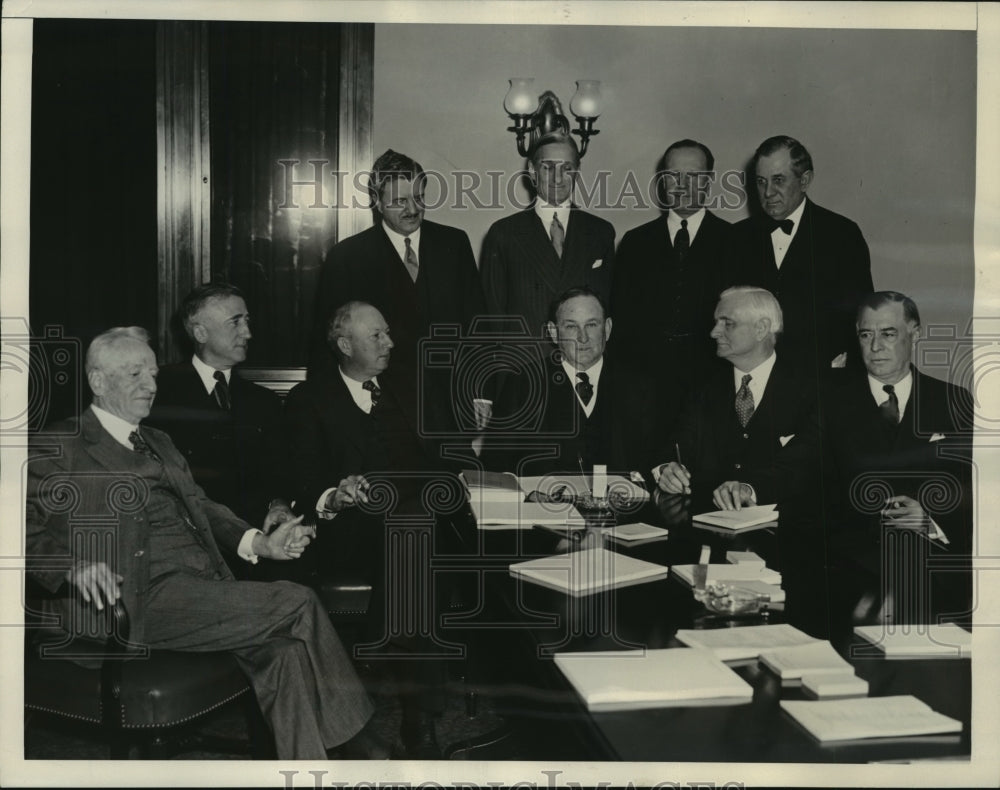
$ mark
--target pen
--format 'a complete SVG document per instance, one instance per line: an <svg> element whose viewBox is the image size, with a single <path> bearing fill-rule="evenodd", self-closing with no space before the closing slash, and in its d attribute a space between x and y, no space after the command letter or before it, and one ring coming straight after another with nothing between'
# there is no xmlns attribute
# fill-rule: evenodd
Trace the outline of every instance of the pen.
<svg viewBox="0 0 1000 790"><path fill-rule="evenodd" d="M587 483L586 480L586 474L585 474L582 462L582 456L578 454L578 466L581 472L581 475L586 486ZM594 495L592 490L588 485L588 492L590 495Z"/></svg>
<svg viewBox="0 0 1000 790"><path fill-rule="evenodd" d="M679 445L679 443L675 443L675 450L677 463L683 467Z"/></svg>

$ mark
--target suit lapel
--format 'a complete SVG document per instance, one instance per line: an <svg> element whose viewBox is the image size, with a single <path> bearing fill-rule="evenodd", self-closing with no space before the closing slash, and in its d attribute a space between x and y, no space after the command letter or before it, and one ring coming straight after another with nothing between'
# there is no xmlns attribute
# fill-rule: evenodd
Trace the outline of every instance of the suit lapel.
<svg viewBox="0 0 1000 790"><path fill-rule="evenodd" d="M562 265L556 254L547 230L533 208L523 212L525 221L519 230L517 242L520 249L521 256L529 269L535 272L553 294L561 293ZM564 259L568 256L571 230L567 235L564 251ZM574 224L570 221L570 228Z"/></svg>

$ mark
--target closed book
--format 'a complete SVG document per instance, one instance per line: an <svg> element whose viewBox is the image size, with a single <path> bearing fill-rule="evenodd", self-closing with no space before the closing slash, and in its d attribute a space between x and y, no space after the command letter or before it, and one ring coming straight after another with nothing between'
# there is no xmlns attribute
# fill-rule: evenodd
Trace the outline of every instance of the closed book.
<svg viewBox="0 0 1000 790"><path fill-rule="evenodd" d="M668 649L556 654L554 661L592 712L680 706L725 705L751 703L753 690L749 684L709 652L684 648Z"/></svg>
<svg viewBox="0 0 1000 790"><path fill-rule="evenodd" d="M816 676L821 675L854 675L854 668L839 655L829 642L817 641L806 644L779 648L763 651L759 657L762 663L782 678L783 682L799 683L804 675Z"/></svg>
<svg viewBox="0 0 1000 790"><path fill-rule="evenodd" d="M536 584L565 592L575 597L666 578L669 568L601 548L593 548L547 557L543 557L510 565L510 575Z"/></svg>
<svg viewBox="0 0 1000 790"><path fill-rule="evenodd" d="M839 700L802 701L794 700L781 701L781 708L820 742L838 742L880 738L891 738L961 732L963 723L935 711L915 697L908 695L885 697L867 697Z"/></svg>
<svg viewBox="0 0 1000 790"><path fill-rule="evenodd" d="M778 517L776 505L760 505L741 508L740 510L721 510L696 515L691 518L695 525L702 524L707 524L717 528L736 531L777 523Z"/></svg>

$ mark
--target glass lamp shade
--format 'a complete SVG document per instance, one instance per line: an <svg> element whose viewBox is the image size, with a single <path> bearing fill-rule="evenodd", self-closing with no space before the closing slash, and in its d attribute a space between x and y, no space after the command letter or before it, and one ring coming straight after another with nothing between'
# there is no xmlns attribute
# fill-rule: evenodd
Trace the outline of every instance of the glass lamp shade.
<svg viewBox="0 0 1000 790"><path fill-rule="evenodd" d="M504 100L504 109L511 116L521 115L522 116L531 114L537 108L537 98L532 87L535 78L510 78L510 88Z"/></svg>
<svg viewBox="0 0 1000 790"><path fill-rule="evenodd" d="M601 107L600 81L594 80L578 80L577 89L570 102L570 108L573 115L578 118L596 118L600 115Z"/></svg>

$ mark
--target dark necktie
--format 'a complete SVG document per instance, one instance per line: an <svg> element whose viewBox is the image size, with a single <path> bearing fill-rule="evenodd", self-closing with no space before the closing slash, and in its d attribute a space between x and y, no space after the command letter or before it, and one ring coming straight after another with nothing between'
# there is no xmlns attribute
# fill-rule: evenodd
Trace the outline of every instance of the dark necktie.
<svg viewBox="0 0 1000 790"><path fill-rule="evenodd" d="M213 377L217 381L213 391L213 395L217 403L220 408L227 411L231 409L231 401L229 388L224 375L222 371L216 370Z"/></svg>
<svg viewBox="0 0 1000 790"><path fill-rule="evenodd" d="M687 219L682 219L680 228L675 235L673 244L678 260L683 261L687 254L690 248L690 238L688 228L688 223Z"/></svg>
<svg viewBox="0 0 1000 790"><path fill-rule="evenodd" d="M888 394L888 400L879 405L879 409L885 419L893 426L898 426L900 420L899 405L897 396L892 385L885 385L881 388Z"/></svg>
<svg viewBox="0 0 1000 790"><path fill-rule="evenodd" d="M162 462L159 457L137 430L130 433L128 438L132 445L135 452L139 453L156 462Z"/></svg>
<svg viewBox="0 0 1000 790"><path fill-rule="evenodd" d="M584 405L589 405L593 395L594 389L589 379L589 375L579 371L576 375L579 379L575 386L576 391Z"/></svg>
<svg viewBox="0 0 1000 790"><path fill-rule="evenodd" d="M405 250L404 262L407 270L410 275L412 280L415 282L418 276L419 266L416 254L413 250L410 237L404 238Z"/></svg>
<svg viewBox="0 0 1000 790"><path fill-rule="evenodd" d="M564 246L565 232L563 227L559 220L556 212L554 212L552 222L550 226L550 237L558 258L562 259L563 250Z"/></svg>
<svg viewBox="0 0 1000 790"><path fill-rule="evenodd" d="M769 232L773 233L775 230L780 228L786 235L791 235L794 228L794 221L788 218L781 220L777 220L769 219L768 225L769 227Z"/></svg>
<svg viewBox="0 0 1000 790"><path fill-rule="evenodd" d="M362 385L363 389L369 392L371 396L372 405L373 411L381 396L381 389L375 384L373 380L367 380Z"/></svg>
<svg viewBox="0 0 1000 790"><path fill-rule="evenodd" d="M755 409L754 399L748 385L752 378L751 374L747 374L742 377L741 385L736 394L735 403L735 410L741 426L745 427L752 416Z"/></svg>

